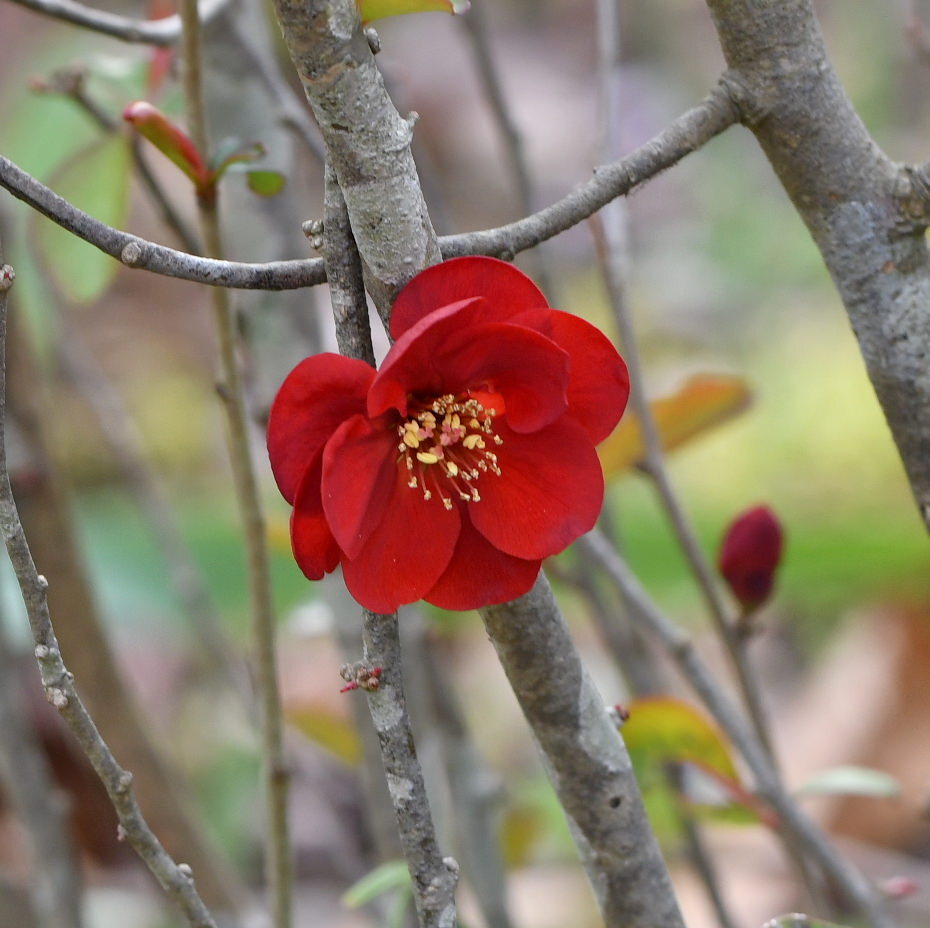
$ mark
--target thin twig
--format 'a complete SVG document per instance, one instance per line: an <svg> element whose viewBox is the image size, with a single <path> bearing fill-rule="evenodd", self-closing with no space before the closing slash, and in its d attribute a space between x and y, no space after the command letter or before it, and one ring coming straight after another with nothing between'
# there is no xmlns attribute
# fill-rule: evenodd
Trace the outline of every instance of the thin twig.
<svg viewBox="0 0 930 928"><path fill-rule="evenodd" d="M411 878L416 906L422 928L453 928L456 922L455 891L459 867L453 858L442 858L406 706L397 615L381 615L365 611L363 621L364 658L366 667L379 669L378 686L368 691L368 706L377 735L400 841ZM338 343L341 354L375 365L361 263L350 227L346 205L334 171L327 165L325 176L325 217L320 246L327 264Z"/></svg>
<svg viewBox="0 0 930 928"><path fill-rule="evenodd" d="M455 890L458 878L458 864L452 857L442 857L429 807L421 766L417 757L403 690L403 679L397 613L382 615L363 610L364 659L367 667L381 667L378 687L368 693L369 708L379 739L387 784L394 808L400 837L411 878L421 928L456 928Z"/></svg>
<svg viewBox="0 0 930 928"><path fill-rule="evenodd" d="M338 346L341 354L375 366L375 357L372 342L361 262L351 230L347 208L334 171L328 162L325 169L324 204L324 222L318 241L326 266Z"/></svg>
<svg viewBox="0 0 930 928"><path fill-rule="evenodd" d="M137 20L86 6L74 0L12 0L17 4L34 12L128 42L158 46L168 46L177 43L181 32L181 20L177 14L156 20ZM209 23L231 0L204 0L200 14L202 22Z"/></svg>
<svg viewBox="0 0 930 928"><path fill-rule="evenodd" d="M6 460L4 426L6 404L5 369L7 294L14 277L12 268L4 265L0 271L0 523L9 556L21 590L35 645L35 653L46 695L73 732L101 780L117 813L123 834L146 864L166 893L193 928L216 928L216 924L196 890L189 866L175 863L152 832L141 813L132 788L132 775L121 768L105 743L75 690L73 676L64 665L48 611L47 596L48 582L36 570L13 497Z"/></svg>
<svg viewBox="0 0 930 928"><path fill-rule="evenodd" d="M266 525L250 442L243 379L239 368L237 322L228 289L218 287L212 290L213 318L218 341L221 378L220 393L225 413L229 454L245 543L256 682L260 708L263 786L265 806L265 872L271 904L273 928L290 928L292 920L293 865L288 818L289 771L283 745L283 722L276 661L274 605L266 536ZM181 0L183 82L189 134L196 148L209 160L209 142L203 92L200 22L195 0ZM201 232L208 255L219 258L223 251L215 186L197 196Z"/></svg>
<svg viewBox="0 0 930 928"><path fill-rule="evenodd" d="M625 562L596 529L576 543L601 565L606 574L635 608L633 617L660 641L717 722L743 757L752 773L759 793L778 812L781 826L789 830L812 858L816 860L834 882L846 901L864 914L874 928L893 928L876 894L861 873L844 859L826 836L799 807L781 783L768 755L756 735L700 658L687 634L669 620L653 602Z"/></svg>
<svg viewBox="0 0 930 928"><path fill-rule="evenodd" d="M485 0L477 0L471 6L468 15L461 17L460 22L470 41L480 79L494 120L504 144L507 160L516 188L520 213L526 217L533 212L537 204L536 189L525 154L522 137L516 125L505 97L501 80L492 51L485 9ZM532 268L533 276L544 291L552 296L552 285L544 256L540 254Z"/></svg>
<svg viewBox="0 0 930 928"><path fill-rule="evenodd" d="M499 778L489 770L470 733L449 674L444 673L421 611L415 607L405 617L408 643L414 635L417 645L412 653L425 679L426 691L439 738L440 751L449 789L451 807L456 813L453 827L465 877L470 884L487 928L512 928L506 897L506 873L498 831L502 784Z"/></svg>
<svg viewBox="0 0 930 928"><path fill-rule="evenodd" d="M30 891L33 912L39 925L60 928L82 928L81 891L73 846L68 833L68 801L53 781L48 763L27 713L17 671L15 652L4 627L4 616L0 615L0 782L27 833L32 852Z"/></svg>
<svg viewBox="0 0 930 928"><path fill-rule="evenodd" d="M510 258L584 221L616 197L626 195L738 122L739 115L724 81L705 100L678 118L656 137L624 158L595 170L593 178L575 189L571 194L535 214L495 229L442 237L439 245L444 258L466 255L487 255ZM129 267L219 287L276 291L312 286L325 282L324 262L320 258L251 264L202 258L162 246L103 224L66 201L4 157L0 156L0 186L51 220Z"/></svg>

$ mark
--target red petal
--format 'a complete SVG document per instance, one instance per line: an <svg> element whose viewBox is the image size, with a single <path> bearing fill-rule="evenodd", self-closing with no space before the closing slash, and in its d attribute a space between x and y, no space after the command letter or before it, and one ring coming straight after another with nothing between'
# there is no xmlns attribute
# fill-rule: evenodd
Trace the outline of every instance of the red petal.
<svg viewBox="0 0 930 928"><path fill-rule="evenodd" d="M397 467L397 475L384 517L370 535L366 545L355 559L343 561L344 580L353 597L372 612L391 613L401 605L419 600L431 589L449 564L460 529L461 516L457 506L447 511L436 495L429 501L424 500L422 490L408 487L405 468Z"/></svg>
<svg viewBox="0 0 930 928"><path fill-rule="evenodd" d="M433 348L436 341L453 335L462 328L472 328L484 321L487 309L482 298L474 298L445 306L408 330L393 345L385 358L369 391L367 407L369 415L373 418L392 408L406 416L409 394L415 393L436 397L446 391L446 371L433 355ZM424 340L421 335L434 327L437 334Z"/></svg>
<svg viewBox="0 0 930 928"><path fill-rule="evenodd" d="M537 560L525 560L508 555L496 548L474 529L466 517L462 523L461 532L449 565L436 584L423 598L434 605L451 610L466 610L509 601L521 596L531 588L539 572L541 562Z"/></svg>
<svg viewBox="0 0 930 928"><path fill-rule="evenodd" d="M306 470L297 490L290 524L292 548L296 562L309 580L321 580L324 574L333 571L340 561L340 551L331 532L324 513L321 495L322 449Z"/></svg>
<svg viewBox="0 0 930 928"><path fill-rule="evenodd" d="M484 322L488 305L484 299L457 304L437 312L416 325L397 341L385 360L369 391L368 410L370 415L377 415L392 407L405 414L409 395L428 397L448 393L459 395L469 390L497 392L504 397L510 427L520 431L535 431L560 417L567 407L566 391L569 374L569 356L553 341L533 329L517 325Z"/></svg>
<svg viewBox="0 0 930 928"><path fill-rule="evenodd" d="M480 502L469 504L469 515L475 527L496 547L512 555L529 560L541 559L560 552L581 535L591 529L599 515L603 500L604 483L600 464L590 439L581 426L566 416L533 435L524 435L509 429L503 420L494 426L504 442L496 449L501 475L483 474L475 484L481 496Z"/></svg>
<svg viewBox="0 0 930 928"><path fill-rule="evenodd" d="M385 513L395 480L395 474L403 465L397 463L396 445L398 438L384 418L372 421L360 414L344 422L325 446L322 469L323 504L332 532L345 555L350 558L356 557Z"/></svg>
<svg viewBox="0 0 930 928"><path fill-rule="evenodd" d="M374 369L362 362L333 354L324 353L307 358L295 367L284 381L271 407L268 426L267 443L272 470L281 493L288 502L293 504L298 483L310 462L343 421L365 409L365 396L375 373Z"/></svg>
<svg viewBox="0 0 930 928"><path fill-rule="evenodd" d="M550 338L571 356L568 390L569 414L587 430L594 444L602 442L617 425L626 407L629 395L629 375L625 363L610 340L597 328L578 316L557 310L537 311L519 315L513 322L533 328Z"/></svg>
<svg viewBox="0 0 930 928"><path fill-rule="evenodd" d="M493 258L476 256L453 259L427 268L411 280L398 296L393 307L390 326L392 336L396 341L410 328L430 313L451 303L478 296L484 297L492 303L498 321L504 321L511 315L530 308L547 306L547 300L532 280L511 264Z"/></svg>

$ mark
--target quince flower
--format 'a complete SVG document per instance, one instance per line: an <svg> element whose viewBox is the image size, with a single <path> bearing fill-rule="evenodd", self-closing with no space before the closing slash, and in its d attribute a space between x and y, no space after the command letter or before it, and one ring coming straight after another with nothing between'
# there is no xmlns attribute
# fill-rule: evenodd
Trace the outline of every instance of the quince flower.
<svg viewBox="0 0 930 928"><path fill-rule="evenodd" d="M544 558L558 553L594 525L603 503L604 479L594 447L616 427L630 393L626 365L611 343L598 329L576 316L550 308L536 285L513 265L486 257L465 257L432 266L415 277L399 294L391 315L392 346L378 371L360 361L329 353L306 357L286 378L272 406L268 428L268 451L279 490L292 506L291 537L295 559L307 577L315 581L341 564L348 591L368 610L385 613L421 598L443 608L463 610L511 600L531 589Z"/></svg>

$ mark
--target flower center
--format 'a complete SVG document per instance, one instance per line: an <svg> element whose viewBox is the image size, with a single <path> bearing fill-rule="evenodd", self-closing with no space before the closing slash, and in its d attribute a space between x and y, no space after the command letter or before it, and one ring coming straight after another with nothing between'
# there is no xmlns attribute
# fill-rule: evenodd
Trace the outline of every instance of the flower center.
<svg viewBox="0 0 930 928"><path fill-rule="evenodd" d="M443 493L444 488L463 501L480 502L480 495L474 484L483 473L501 474L496 454L489 447L502 445L502 439L494 432L492 423L495 411L472 397L458 397L446 394L410 413L405 421L396 428L401 441L397 446L409 474L408 486L422 489L424 500L430 500L435 491L448 511L454 507L452 497Z"/></svg>

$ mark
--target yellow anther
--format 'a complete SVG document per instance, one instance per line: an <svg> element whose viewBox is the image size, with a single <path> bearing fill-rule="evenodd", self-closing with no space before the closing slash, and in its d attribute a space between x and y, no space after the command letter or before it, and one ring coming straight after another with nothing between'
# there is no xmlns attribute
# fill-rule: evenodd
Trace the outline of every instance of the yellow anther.
<svg viewBox="0 0 930 928"><path fill-rule="evenodd" d="M417 459L422 463L427 464L434 464L438 462L439 458L435 454L428 452L418 452L416 455Z"/></svg>
<svg viewBox="0 0 930 928"><path fill-rule="evenodd" d="M403 438L404 445L414 449L419 448L420 442L416 434L410 431L405 431Z"/></svg>
<svg viewBox="0 0 930 928"><path fill-rule="evenodd" d="M478 434L472 433L465 436L462 440L462 445L469 450L473 450L476 448L484 448L485 444L483 438Z"/></svg>
<svg viewBox="0 0 930 928"><path fill-rule="evenodd" d="M449 476L453 477L457 476L459 472L459 468L455 463L450 461L446 465L446 470Z"/></svg>

